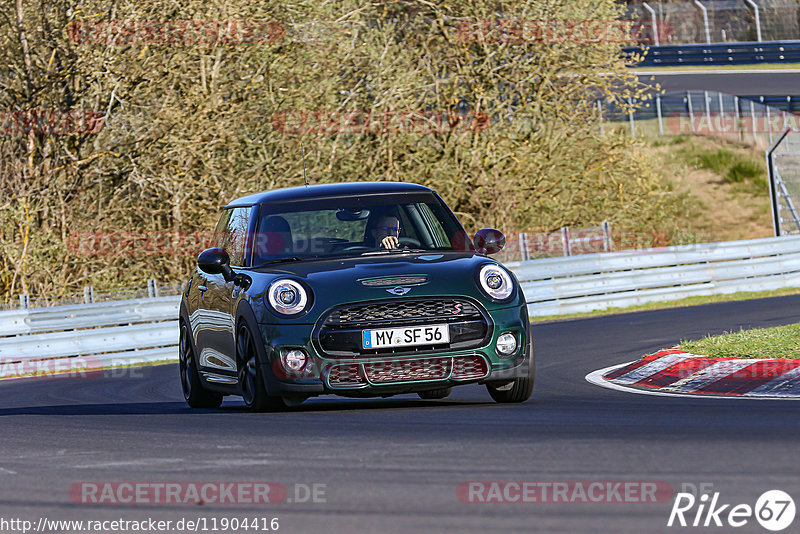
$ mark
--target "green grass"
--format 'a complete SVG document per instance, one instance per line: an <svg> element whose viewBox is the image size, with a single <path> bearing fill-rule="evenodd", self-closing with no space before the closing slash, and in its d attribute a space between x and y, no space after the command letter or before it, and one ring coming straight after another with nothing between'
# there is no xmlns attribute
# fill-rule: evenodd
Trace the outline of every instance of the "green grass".
<svg viewBox="0 0 800 534"><path fill-rule="evenodd" d="M729 184L736 184L752 190L753 193L763 193L766 189L767 180L765 163L748 150L740 147L729 147L710 149L701 147L696 143L691 141L687 142L685 138L675 139L675 144L683 145L675 151L686 163L698 169L708 170L720 176L722 181Z"/></svg>
<svg viewBox="0 0 800 534"><path fill-rule="evenodd" d="M635 312L693 306L720 302L739 301L782 296L800 294L800 288L785 288L776 290L757 292L742 292L727 294L691 297L672 301L656 302L621 308L611 308L589 312L535 317L530 317L531 323L539 323L559 321L574 319L595 317Z"/></svg>
<svg viewBox="0 0 800 534"><path fill-rule="evenodd" d="M784 326L747 330L715 336L711 336L695 341L682 341L678 348L686 352L714 357L745 358L779 358L800 359L800 323Z"/></svg>

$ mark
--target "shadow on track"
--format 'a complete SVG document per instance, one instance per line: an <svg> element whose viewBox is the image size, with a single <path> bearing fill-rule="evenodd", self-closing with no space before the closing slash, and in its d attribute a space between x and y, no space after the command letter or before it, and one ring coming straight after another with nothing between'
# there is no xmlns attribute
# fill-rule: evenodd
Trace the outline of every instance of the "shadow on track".
<svg viewBox="0 0 800 534"><path fill-rule="evenodd" d="M183 415L222 414L228 413L251 414L242 404L228 404L216 409L191 409L183 402L140 402L136 403L88 404L73 404L19 407L0 409L0 417L18 415L160 415L168 414ZM429 408L450 408L460 406L492 405L492 402L437 401L421 400L371 400L311 402L282 412L270 412L274 414L287 414L309 412L324 412L391 409L389 410Z"/></svg>

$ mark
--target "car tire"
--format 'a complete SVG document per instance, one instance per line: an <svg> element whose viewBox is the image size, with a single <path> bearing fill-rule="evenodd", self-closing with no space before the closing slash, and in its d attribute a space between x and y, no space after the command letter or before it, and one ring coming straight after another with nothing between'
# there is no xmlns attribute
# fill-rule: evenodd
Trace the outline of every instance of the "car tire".
<svg viewBox="0 0 800 534"><path fill-rule="evenodd" d="M533 390L535 378L535 361L533 348L531 344L530 353L530 358L528 364L528 372L527 376L517 378L509 382L502 384L497 384L487 383L486 386L491 398L498 403L520 403L529 399Z"/></svg>
<svg viewBox="0 0 800 534"><path fill-rule="evenodd" d="M451 394L453 387L446 387L437 389L417 392L418 396L422 399L426 400L430 400L443 399L447 397Z"/></svg>
<svg viewBox="0 0 800 534"><path fill-rule="evenodd" d="M196 353L190 331L186 322L181 318L179 325L180 332L179 345L179 366L183 395L188 405L192 408L217 408L221 405L223 398L222 394L205 389L200 379L197 366Z"/></svg>
<svg viewBox="0 0 800 534"><path fill-rule="evenodd" d="M250 411L257 412L280 411L287 409L289 405L279 396L269 396L265 386L265 382L258 348L256 344L257 340L249 326L243 321L237 329L236 346L237 365L238 369L237 375L245 405Z"/></svg>

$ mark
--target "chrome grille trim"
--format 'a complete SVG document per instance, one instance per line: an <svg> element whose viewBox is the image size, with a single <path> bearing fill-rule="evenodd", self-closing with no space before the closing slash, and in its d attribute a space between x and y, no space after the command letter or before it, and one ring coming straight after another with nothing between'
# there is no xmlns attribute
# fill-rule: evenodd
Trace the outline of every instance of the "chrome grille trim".
<svg viewBox="0 0 800 534"><path fill-rule="evenodd" d="M368 279L360 280L361 284L368 287L393 287L407 285L416 285L426 283L428 280L427 276L405 276L403 277L396 277L373 279Z"/></svg>

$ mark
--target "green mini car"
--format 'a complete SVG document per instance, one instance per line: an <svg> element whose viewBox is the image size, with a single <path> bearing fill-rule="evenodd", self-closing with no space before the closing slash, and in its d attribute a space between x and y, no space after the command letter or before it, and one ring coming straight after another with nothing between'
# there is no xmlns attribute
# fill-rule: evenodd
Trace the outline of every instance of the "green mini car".
<svg viewBox="0 0 800 534"><path fill-rule="evenodd" d="M454 386L476 383L485 384L495 402L523 402L531 396L534 380L534 350L525 298L514 274L486 255L500 251L506 240L498 230L483 229L471 240L454 214L433 190L413 183L379 182L318 185L277 190L243 197L224 207L215 231L215 247L202 252L182 295L179 319L181 385L190 407L218 407L225 395L241 395L247 407L255 411L286 409L316 395L331 394L352 397L383 397L415 392L423 399L446 398Z"/></svg>

